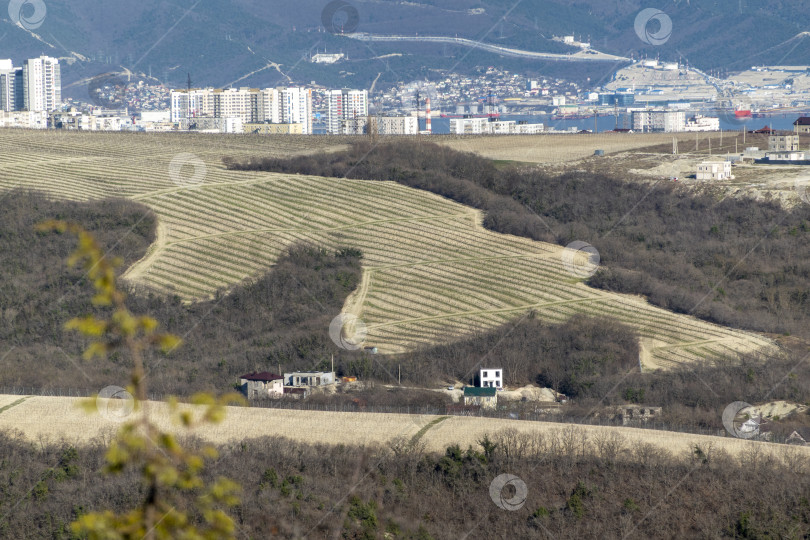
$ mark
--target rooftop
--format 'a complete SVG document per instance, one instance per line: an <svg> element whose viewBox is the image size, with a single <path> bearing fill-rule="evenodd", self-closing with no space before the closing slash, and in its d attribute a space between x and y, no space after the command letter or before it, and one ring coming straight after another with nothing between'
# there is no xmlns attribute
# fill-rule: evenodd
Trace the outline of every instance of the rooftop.
<svg viewBox="0 0 810 540"><path fill-rule="evenodd" d="M468 387L470 386L464 388L464 397L495 397L497 390L495 387Z"/></svg>
<svg viewBox="0 0 810 540"><path fill-rule="evenodd" d="M240 376L240 379L244 379L250 381L259 381L268 382L276 380L280 380L284 378L279 375L268 372L255 372Z"/></svg>

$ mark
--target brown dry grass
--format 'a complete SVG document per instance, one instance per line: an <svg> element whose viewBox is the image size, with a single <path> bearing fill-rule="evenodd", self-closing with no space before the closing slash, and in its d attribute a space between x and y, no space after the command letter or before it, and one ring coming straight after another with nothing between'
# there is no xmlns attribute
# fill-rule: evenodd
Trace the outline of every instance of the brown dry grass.
<svg viewBox="0 0 810 540"><path fill-rule="evenodd" d="M265 436L281 436L305 443L341 444L350 445L375 444L386 445L411 438L436 417L373 413L349 413L229 407L225 422L199 430L196 434L212 443L225 443ZM793 447L726 437L717 437L621 427L575 426L569 424L452 416L429 428L420 440L427 450L441 452L449 445L458 444L463 448L474 446L486 434L493 434L508 429L527 434L560 437L567 430L580 430L591 441L600 434L617 433L623 437L626 444L646 443L677 456L687 456L698 444L704 449L722 450L736 456L751 452L769 452L779 456L788 451L810 457L810 447ZM98 437L107 438L121 423L98 414L89 415L78 407L79 398L52 397L32 397L0 415L0 430L16 431L26 439L37 441L54 441L63 440L82 445ZM150 402L149 406L157 425L172 429L165 404ZM14 401L20 396L10 396Z"/></svg>
<svg viewBox="0 0 810 540"><path fill-rule="evenodd" d="M597 149L604 150L606 154L635 150L667 144L671 146L673 138L678 138L679 145L695 141L695 133L607 133L594 134L554 134L499 136L469 136L446 138L437 136L432 140L457 150L473 152L491 159L539 163L559 163L578 160L592 156ZM719 139L720 133L699 133L700 141Z"/></svg>

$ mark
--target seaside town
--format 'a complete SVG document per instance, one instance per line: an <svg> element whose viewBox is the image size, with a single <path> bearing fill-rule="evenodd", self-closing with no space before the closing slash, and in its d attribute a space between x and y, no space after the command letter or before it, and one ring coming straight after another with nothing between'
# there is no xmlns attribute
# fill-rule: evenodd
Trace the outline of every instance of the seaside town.
<svg viewBox="0 0 810 540"><path fill-rule="evenodd" d="M662 62L657 59L639 59L616 71L607 83L590 88L558 78L534 78L494 67L480 68L475 76L451 74L440 79L402 82L388 89L330 89L316 84L270 88L193 88L190 80L186 88L169 88L152 79L128 73L105 73L86 81L87 99L62 98L60 59L41 55L16 67L11 59L0 60L0 126L45 129L175 131L263 134L355 134L408 135L437 133L468 134L514 134L567 133L599 130L597 119L607 117L613 118L612 130L642 132L717 131L721 129L770 129L769 117L793 117L797 129L804 124L804 111L810 109L810 66L757 66L721 79L683 63ZM316 63L342 62L343 54L319 53L309 60ZM594 120L560 128L563 121ZM439 118L448 120L439 131L433 125Z"/></svg>

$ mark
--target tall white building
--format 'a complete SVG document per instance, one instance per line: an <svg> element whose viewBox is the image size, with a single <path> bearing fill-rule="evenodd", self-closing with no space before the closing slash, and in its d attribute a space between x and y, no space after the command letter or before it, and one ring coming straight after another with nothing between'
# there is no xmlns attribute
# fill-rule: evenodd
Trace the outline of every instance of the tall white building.
<svg viewBox="0 0 810 540"><path fill-rule="evenodd" d="M368 114L368 90L355 90L343 89L329 91L328 98L327 132L331 134L355 134L357 125L365 125L365 119Z"/></svg>
<svg viewBox="0 0 810 540"><path fill-rule="evenodd" d="M311 90L303 87L289 87L277 89L275 99L278 104L279 116L279 123L289 124L298 123L302 124L302 134L312 134L312 99Z"/></svg>
<svg viewBox="0 0 810 540"><path fill-rule="evenodd" d="M24 104L23 73L21 67L14 68L11 59L0 60L0 110L6 112L23 110Z"/></svg>
<svg viewBox="0 0 810 540"><path fill-rule="evenodd" d="M643 132L680 132L685 131L686 125L686 111L657 110L645 110L643 111L633 111L632 116L633 130Z"/></svg>
<svg viewBox="0 0 810 540"><path fill-rule="evenodd" d="M61 77L58 59L45 56L26 60L23 65L23 89L24 93L23 108L29 111L50 111L57 110L61 104Z"/></svg>
<svg viewBox="0 0 810 540"><path fill-rule="evenodd" d="M171 90L171 121L176 122L198 118L239 118L244 124L265 122L290 124L299 122L303 127L303 133L311 133L312 109L311 90L297 87L258 90L251 88Z"/></svg>

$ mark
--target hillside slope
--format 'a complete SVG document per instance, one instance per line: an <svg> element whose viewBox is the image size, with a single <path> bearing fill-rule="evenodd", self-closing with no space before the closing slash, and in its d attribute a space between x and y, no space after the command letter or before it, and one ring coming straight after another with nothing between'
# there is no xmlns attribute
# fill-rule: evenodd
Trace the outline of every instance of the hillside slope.
<svg viewBox="0 0 810 540"><path fill-rule="evenodd" d="M644 367L651 368L773 347L769 340L757 334L730 329L653 307L640 298L591 289L566 270L560 246L488 231L481 226L481 212L429 193L386 182L228 171L218 162L224 152L232 156L251 155L270 140L277 144L262 147L262 154L286 155L314 150L314 146L341 143L324 138L265 138L214 136L95 134L12 131L0 141L0 151L13 159L3 163L0 189L21 186L76 200L125 195L154 209L160 222L158 241L145 258L131 268L126 278L189 300L211 297L214 292L265 272L288 246L302 240L333 249L353 247L363 251L363 281L343 309L360 317L369 328L365 344L388 354L453 340L474 332L494 328L532 311L543 320L559 323L579 313L607 316L637 329L644 341Z"/></svg>
<svg viewBox="0 0 810 540"><path fill-rule="evenodd" d="M135 3L105 2L98 0L47 0L47 13L40 26L29 30L14 24L4 8L0 25L5 55L20 63L23 58L44 53L75 62L63 69L63 80L68 83L110 71L130 70L136 73L151 73L168 85L184 86L188 72L197 84L223 86L236 82L259 87L291 81L368 87L378 74L383 75L378 85L426 77L430 70L468 72L476 66L500 65L516 71L535 70L566 75L584 81L588 75L595 81L610 74L610 68L596 71L554 62L511 61L494 54L441 44L364 44L325 31L322 20L326 0L301 0L292 11L283 2L254 0L193 2L144 0ZM806 37L790 42L810 25L805 4L799 0L718 2L714 0L657 3L672 21L672 35L660 46L646 45L634 32L635 17L650 3L633 0L619 3L590 0L573 3L556 0L528 0L516 3L502 0L471 0L403 2L353 1L358 31L383 34L455 36L539 52L575 52L550 38L570 34L590 41L597 50L620 56L660 55L662 59L688 59L690 64L703 69L721 68L742 69L754 64L805 64L810 43ZM308 63L309 54L323 49L345 52L351 60L331 66ZM403 56L379 59L388 54Z"/></svg>

